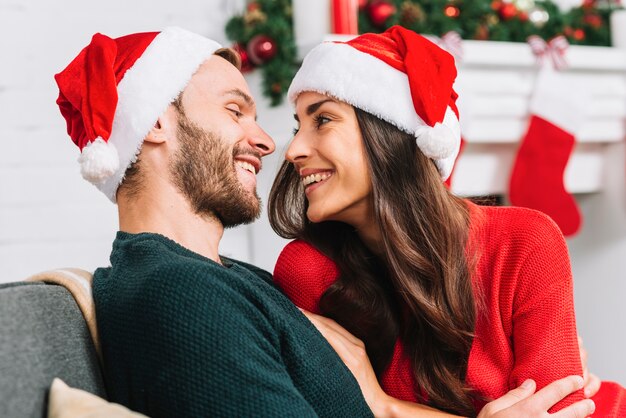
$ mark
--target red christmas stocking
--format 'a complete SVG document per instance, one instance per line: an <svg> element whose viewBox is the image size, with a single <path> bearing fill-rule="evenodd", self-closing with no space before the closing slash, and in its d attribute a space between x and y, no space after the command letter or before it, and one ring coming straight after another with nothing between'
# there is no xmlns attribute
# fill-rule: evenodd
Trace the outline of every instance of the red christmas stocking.
<svg viewBox="0 0 626 418"><path fill-rule="evenodd" d="M584 119L584 99L576 87L572 85L562 73L556 73L549 69L544 69L539 76L530 106L531 116L528 130L520 145L513 169L510 181L509 199L513 205L527 207L544 212L556 222L565 236L571 236L580 229L582 218L574 197L566 191L564 184L564 172L575 144L575 135Z"/></svg>

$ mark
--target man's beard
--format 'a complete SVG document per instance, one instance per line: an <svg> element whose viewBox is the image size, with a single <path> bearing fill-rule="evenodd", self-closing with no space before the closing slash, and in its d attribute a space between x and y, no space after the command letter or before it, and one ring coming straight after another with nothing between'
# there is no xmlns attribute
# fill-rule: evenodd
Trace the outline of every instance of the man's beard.
<svg viewBox="0 0 626 418"><path fill-rule="evenodd" d="M236 145L231 153L222 138L212 132L203 129L188 119L184 112L179 112L178 133L179 148L169 163L169 171L175 184L188 200L195 213L202 216L216 217L225 228L251 223L260 216L261 202L257 193L246 190L237 178L234 157L243 154L252 155L260 159L260 154L251 148L245 149Z"/></svg>

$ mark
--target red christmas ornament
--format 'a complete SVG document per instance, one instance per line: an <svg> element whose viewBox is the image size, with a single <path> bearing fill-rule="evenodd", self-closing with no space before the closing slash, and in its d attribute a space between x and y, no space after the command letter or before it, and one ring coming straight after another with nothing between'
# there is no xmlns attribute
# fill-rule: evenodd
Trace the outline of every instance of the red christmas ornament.
<svg viewBox="0 0 626 418"><path fill-rule="evenodd" d="M597 29L603 26L602 18L599 15L595 14L586 14L583 19L584 22L594 28Z"/></svg>
<svg viewBox="0 0 626 418"><path fill-rule="evenodd" d="M529 20L529 16L527 12L523 11L522 11L518 14L518 18L521 22L525 22Z"/></svg>
<svg viewBox="0 0 626 418"><path fill-rule="evenodd" d="M578 41L581 41L585 39L586 35L583 29L575 29L573 33L573 38Z"/></svg>
<svg viewBox="0 0 626 418"><path fill-rule="evenodd" d="M387 1L383 0L379 0L371 3L368 9L370 19L374 25L379 26L383 26L386 21L397 12L396 7L392 4Z"/></svg>
<svg viewBox="0 0 626 418"><path fill-rule="evenodd" d="M503 20L510 20L516 16L518 12L517 8L516 7L513 3L506 3L502 5L498 11L500 16Z"/></svg>
<svg viewBox="0 0 626 418"><path fill-rule="evenodd" d="M369 0L358 0L358 6L359 10L365 9L368 5Z"/></svg>
<svg viewBox="0 0 626 418"><path fill-rule="evenodd" d="M582 6L583 8L588 10L596 7L596 0L584 0Z"/></svg>
<svg viewBox="0 0 626 418"><path fill-rule="evenodd" d="M248 43L247 48L248 56L251 62L256 65L260 65L266 62L275 56L277 51L277 46L275 41L267 35L260 34L253 37Z"/></svg>
<svg viewBox="0 0 626 418"><path fill-rule="evenodd" d="M248 12L252 12L255 11L260 10L260 6L258 3L254 2L247 4L247 10Z"/></svg>
<svg viewBox="0 0 626 418"><path fill-rule="evenodd" d="M240 55L241 63L241 72L244 73L254 70L254 66L250 61L248 54L246 50L242 45L237 43L232 48Z"/></svg>
<svg viewBox="0 0 626 418"><path fill-rule="evenodd" d="M499 11L502 6L502 1L498 0L494 0L493 2L492 0L491 6L492 10L497 11Z"/></svg>
<svg viewBox="0 0 626 418"><path fill-rule="evenodd" d="M460 11L458 7L451 5L449 5L444 8L444 14L448 17L452 18L456 18L460 15Z"/></svg>

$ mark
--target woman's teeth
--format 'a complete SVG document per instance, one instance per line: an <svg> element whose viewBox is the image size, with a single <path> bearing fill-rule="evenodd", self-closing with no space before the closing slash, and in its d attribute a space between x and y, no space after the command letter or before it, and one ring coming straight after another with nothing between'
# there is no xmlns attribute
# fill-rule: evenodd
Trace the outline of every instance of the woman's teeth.
<svg viewBox="0 0 626 418"><path fill-rule="evenodd" d="M247 162L241 161L237 161L234 163L240 167L256 175L256 171L253 165Z"/></svg>
<svg viewBox="0 0 626 418"><path fill-rule="evenodd" d="M320 182L327 179L328 178L333 174L331 173L320 173L316 174L312 174L308 176L302 178L302 182L305 187L313 183Z"/></svg>

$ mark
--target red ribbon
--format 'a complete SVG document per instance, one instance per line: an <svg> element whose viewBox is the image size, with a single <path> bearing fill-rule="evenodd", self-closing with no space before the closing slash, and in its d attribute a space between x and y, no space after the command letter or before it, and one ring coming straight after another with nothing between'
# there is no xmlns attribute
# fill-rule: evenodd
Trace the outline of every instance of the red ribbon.
<svg viewBox="0 0 626 418"><path fill-rule="evenodd" d="M331 7L332 7L331 12L332 32L335 34L341 34L354 35L358 34L358 0L332 0Z"/></svg>
<svg viewBox="0 0 626 418"><path fill-rule="evenodd" d="M568 64L565 58L566 53L569 46L569 43L563 35L556 36L547 42L537 35L532 35L527 40L532 52L536 57L539 65L543 65L545 59L550 59L555 69L562 70L567 68Z"/></svg>

